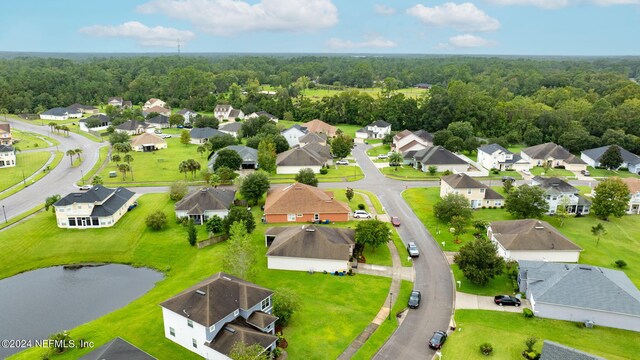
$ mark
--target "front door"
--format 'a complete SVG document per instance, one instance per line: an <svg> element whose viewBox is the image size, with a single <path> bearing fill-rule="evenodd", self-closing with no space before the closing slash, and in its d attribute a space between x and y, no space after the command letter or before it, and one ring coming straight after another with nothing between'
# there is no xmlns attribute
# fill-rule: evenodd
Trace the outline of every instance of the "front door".
<svg viewBox="0 0 640 360"><path fill-rule="evenodd" d="M315 213L313 218L314 222L318 222L320 219L320 217L318 213Z"/></svg>

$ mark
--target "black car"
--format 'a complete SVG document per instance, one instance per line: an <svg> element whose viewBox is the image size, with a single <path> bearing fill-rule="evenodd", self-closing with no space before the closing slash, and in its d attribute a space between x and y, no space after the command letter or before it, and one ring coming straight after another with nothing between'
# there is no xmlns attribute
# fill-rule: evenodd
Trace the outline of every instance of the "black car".
<svg viewBox="0 0 640 360"><path fill-rule="evenodd" d="M512 305L517 307L520 306L521 302L518 298L508 295L498 295L494 297L494 301L497 305L501 306L506 305Z"/></svg>
<svg viewBox="0 0 640 360"><path fill-rule="evenodd" d="M503 175L502 180L503 183L508 181L511 182L515 182L515 178L510 176L504 176Z"/></svg>
<svg viewBox="0 0 640 360"><path fill-rule="evenodd" d="M413 292L412 290L408 303L408 307L414 309L419 307L421 299L421 292L416 290L414 290Z"/></svg>
<svg viewBox="0 0 640 360"><path fill-rule="evenodd" d="M434 333L429 341L429 347L433 349L437 350L441 349L447 338L447 336L446 332L442 331L436 331Z"/></svg>

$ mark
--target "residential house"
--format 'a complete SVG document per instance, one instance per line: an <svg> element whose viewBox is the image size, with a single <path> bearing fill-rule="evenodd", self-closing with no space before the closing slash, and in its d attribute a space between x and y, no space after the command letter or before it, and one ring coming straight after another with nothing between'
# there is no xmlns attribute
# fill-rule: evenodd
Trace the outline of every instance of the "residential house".
<svg viewBox="0 0 640 360"><path fill-rule="evenodd" d="M116 338L96 348L79 359L82 360L155 360L157 359L135 346L120 337L116 337Z"/></svg>
<svg viewBox="0 0 640 360"><path fill-rule="evenodd" d="M497 247L497 253L506 260L524 260L541 261L568 262L577 263L582 249L570 240L547 222L534 219L525 219L523 220L517 220L497 221L491 222L487 230L487 236Z"/></svg>
<svg viewBox="0 0 640 360"><path fill-rule="evenodd" d="M233 203L235 197L236 191L231 189L207 187L199 189L188 194L181 200L176 203L175 208L176 218L190 217L197 224L204 224L210 218L215 215L225 219Z"/></svg>
<svg viewBox="0 0 640 360"><path fill-rule="evenodd" d="M604 326L634 331L640 331L640 292L624 272L585 264L573 264L520 260L519 265L518 283L520 291L526 293L526 297L530 302L532 311L539 317L578 322L598 326Z"/></svg>
<svg viewBox="0 0 640 360"><path fill-rule="evenodd" d="M458 194L462 195L470 201L470 206L472 209L496 207L502 207L504 204L504 197L486 185L465 174L453 174L441 177L440 192L440 197L442 198L449 194Z"/></svg>
<svg viewBox="0 0 640 360"><path fill-rule="evenodd" d="M324 134L329 137L335 137L338 128L318 119L315 119L302 124L303 127L306 127L309 132L320 134L320 133Z"/></svg>
<svg viewBox="0 0 640 360"><path fill-rule="evenodd" d="M167 104L163 101L159 99L155 98L152 98L145 102L145 103L142 108L142 110L147 110L151 109L155 107L165 108Z"/></svg>
<svg viewBox="0 0 640 360"><path fill-rule="evenodd" d="M164 107L158 106L154 106L146 109L143 109L142 112L143 116L147 117L149 115L153 113L155 113L169 117L171 114L171 110L168 109Z"/></svg>
<svg viewBox="0 0 640 360"><path fill-rule="evenodd" d="M69 113L67 109L58 107L59 108L53 108L43 112L40 115L40 119L47 120L65 120L69 119Z"/></svg>
<svg viewBox="0 0 640 360"><path fill-rule="evenodd" d="M622 180L627 186L629 188L630 194L629 206L627 212L629 214L636 214L636 215L640 214L640 179L636 178L624 178L620 180Z"/></svg>
<svg viewBox="0 0 640 360"><path fill-rule="evenodd" d="M121 187L114 189L107 188L101 185L95 185L90 190L83 192L71 193L62 198L54 204L55 213L58 227L63 228L88 228L111 227L127 212L129 208L135 201L135 193L125 188Z"/></svg>
<svg viewBox="0 0 640 360"><path fill-rule="evenodd" d="M586 170L587 164L581 159L572 154L562 146L550 142L522 149L521 154L522 159L528 162L533 166L542 166L557 167L563 167L568 170L573 171L579 171Z"/></svg>
<svg viewBox="0 0 640 360"><path fill-rule="evenodd" d="M190 124L193 120L194 122L197 115L198 115L195 111L188 109L181 109L176 113L183 116L184 120L184 124Z"/></svg>
<svg viewBox="0 0 640 360"><path fill-rule="evenodd" d="M350 261L352 257L355 244L355 229L334 228L312 225L304 225L302 226L269 228L265 233L265 241L268 247L267 253L268 267L270 269L333 273L337 271L347 271L350 267Z"/></svg>
<svg viewBox="0 0 640 360"><path fill-rule="evenodd" d="M71 118L80 118L83 116L83 112L82 111L80 108L74 108L68 107L64 109L66 109L68 117Z"/></svg>
<svg viewBox="0 0 640 360"><path fill-rule="evenodd" d="M190 142L193 144L203 144L207 143L209 139L218 136L222 136L226 134L214 128L206 127L203 128L193 128L190 130L191 140Z"/></svg>
<svg viewBox="0 0 640 360"><path fill-rule="evenodd" d="M221 122L225 120L228 120L230 113L233 108L231 105L223 104L218 104L214 109L214 116L219 119L220 123Z"/></svg>
<svg viewBox="0 0 640 360"><path fill-rule="evenodd" d="M151 133L145 132L140 135L136 136L131 139L131 147L133 151L145 152L154 151L162 149L167 149L168 145L166 141L158 136Z"/></svg>
<svg viewBox="0 0 640 360"><path fill-rule="evenodd" d="M234 122L232 123L224 123L219 126L219 130L224 133L231 135L237 138L239 135L240 130L242 127L242 123Z"/></svg>
<svg viewBox="0 0 640 360"><path fill-rule="evenodd" d="M537 176L532 179L532 186L538 186L545 190L545 199L549 205L548 214L552 214L556 213L558 206L565 205L570 214L588 214L590 210L591 202L578 192L580 191L565 181L555 177L547 178Z"/></svg>
<svg viewBox="0 0 640 360"><path fill-rule="evenodd" d="M81 115L88 114L93 115L98 114L99 109L96 107L88 105L84 105L77 103L75 103L71 105L66 108L68 109L70 114L73 113L80 113Z"/></svg>
<svg viewBox="0 0 640 360"><path fill-rule="evenodd" d="M544 340L542 348L541 355L539 360L605 360L604 358L597 356L572 348L563 345L549 340Z"/></svg>
<svg viewBox="0 0 640 360"><path fill-rule="evenodd" d="M408 130L404 130L394 135L391 147L392 151L398 152L402 154L413 150L417 151L433 146L433 135L426 131L422 130L418 130L414 132Z"/></svg>
<svg viewBox="0 0 640 360"><path fill-rule="evenodd" d="M388 123L382 120L378 120L356 131L356 138L367 139L383 139L386 135L391 133L391 124Z"/></svg>
<svg viewBox="0 0 640 360"><path fill-rule="evenodd" d="M11 129L11 125L7 123L0 123L0 145L12 145L13 141Z"/></svg>
<svg viewBox="0 0 640 360"><path fill-rule="evenodd" d="M257 150L243 145L231 145L210 154L208 160L208 169L213 173L213 165L214 165L218 155L218 151L226 149L229 150L233 150L239 154L243 161L241 167L243 169L257 169L259 165L258 162L258 154Z"/></svg>
<svg viewBox="0 0 640 360"><path fill-rule="evenodd" d="M308 144L314 143L323 145L327 145L327 136L323 133L318 133L308 132L308 133L300 137L298 141L300 146L304 146Z"/></svg>
<svg viewBox="0 0 640 360"><path fill-rule="evenodd" d="M438 172L443 172L447 170L454 172L465 172L469 170L469 164L464 160L442 146L433 146L415 152L411 151L406 152L403 157L408 160L407 158L409 155L413 167L424 172L428 171L430 166L435 166Z"/></svg>
<svg viewBox="0 0 640 360"><path fill-rule="evenodd" d="M243 111L239 109L232 109L229 113L227 120L231 122L232 122L245 119L245 115Z"/></svg>
<svg viewBox="0 0 640 360"><path fill-rule="evenodd" d="M97 131L106 130L111 124L111 119L107 115L101 114L96 114L98 115L93 115L84 119L79 120L79 126L80 130L87 132L91 131ZM97 126L91 128L87 126L87 122L97 124Z"/></svg>
<svg viewBox="0 0 640 360"><path fill-rule="evenodd" d="M299 183L295 183L287 186L271 188L267 194L264 211L264 218L267 223L292 222L302 222L306 223L316 221L323 221L342 222L349 221L350 207L345 203L335 199L332 192L322 190L316 187Z"/></svg>
<svg viewBox="0 0 640 360"><path fill-rule="evenodd" d="M127 121L115 127L115 132L125 133L131 136L141 134L145 132L149 129L149 125L145 122L134 120L127 120Z"/></svg>
<svg viewBox="0 0 640 360"><path fill-rule="evenodd" d="M630 152L618 146L621 155L623 160L622 164L619 166L622 168L627 168L630 173L640 174L640 156ZM581 159L588 165L594 167L599 167L601 159L604 154L612 145L581 151Z"/></svg>
<svg viewBox="0 0 640 360"><path fill-rule="evenodd" d="M160 129L169 128L170 126L169 120L169 116L168 116L160 114L146 121L149 125L149 126L154 128L155 129Z"/></svg>
<svg viewBox="0 0 640 360"><path fill-rule="evenodd" d="M277 338L274 334L276 317L272 315L272 291L228 274L220 272L160 304L162 309L165 337L191 351L207 359L228 359L232 348L237 342L244 342L247 346L259 345L267 351L275 349Z"/></svg>
<svg viewBox="0 0 640 360"><path fill-rule="evenodd" d="M419 83L413 86L415 87L415 88L428 90L429 89L430 89L432 85L427 83Z"/></svg>
<svg viewBox="0 0 640 360"><path fill-rule="evenodd" d="M10 145L1 145L0 143L0 168L4 168L17 166L16 165L16 156L15 149Z"/></svg>
<svg viewBox="0 0 640 360"><path fill-rule="evenodd" d="M523 159L519 154L515 154L498 144L489 144L481 146L477 150L477 162L485 168L489 170L493 169L497 169L501 171L511 169L518 171L529 170L531 165L528 161Z"/></svg>
<svg viewBox="0 0 640 360"><path fill-rule="evenodd" d="M280 132L287 141L290 147L293 147L299 144L299 139L308 133L308 129L305 127L295 124L290 127Z"/></svg>
<svg viewBox="0 0 640 360"><path fill-rule="evenodd" d="M107 102L107 105L110 105L119 108L131 108L132 106L132 102L123 100L123 98L119 97L110 97Z"/></svg>
<svg viewBox="0 0 640 360"><path fill-rule="evenodd" d="M278 174L296 174L301 170L307 168L311 169L316 174L320 173L320 169L326 164L328 159L307 147L307 146L303 147L295 147L277 155L276 162L277 167L276 172Z"/></svg>
<svg viewBox="0 0 640 360"><path fill-rule="evenodd" d="M278 123L279 119L275 116L265 111L257 111L259 112L254 112L245 117L248 119L251 119L260 117L261 116L267 117L270 121L272 121L276 123Z"/></svg>

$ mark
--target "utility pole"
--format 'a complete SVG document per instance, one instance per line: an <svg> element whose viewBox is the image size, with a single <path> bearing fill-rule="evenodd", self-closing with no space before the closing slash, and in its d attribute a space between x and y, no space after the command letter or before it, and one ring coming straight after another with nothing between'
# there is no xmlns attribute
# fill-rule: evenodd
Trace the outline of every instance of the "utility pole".
<svg viewBox="0 0 640 360"><path fill-rule="evenodd" d="M5 209L5 205L4 204L2 205L3 213L4 213L5 223L9 223L8 222Z"/></svg>

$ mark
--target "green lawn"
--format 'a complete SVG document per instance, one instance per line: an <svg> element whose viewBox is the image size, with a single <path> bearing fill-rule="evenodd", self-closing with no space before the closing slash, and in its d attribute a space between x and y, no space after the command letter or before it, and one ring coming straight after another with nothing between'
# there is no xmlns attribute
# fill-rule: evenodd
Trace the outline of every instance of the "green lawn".
<svg viewBox="0 0 640 360"><path fill-rule="evenodd" d="M18 148L22 151L49 147L50 145L43 139L45 138L50 141L54 145L60 144L57 141L42 135L34 133L23 131L16 129L12 129L12 135L15 141L13 146Z"/></svg>
<svg viewBox="0 0 640 360"><path fill-rule="evenodd" d="M315 101L318 101L325 97L329 97L337 95L344 91L357 91L369 94L371 96L374 98L378 98L381 92L381 88L356 88L346 87L342 89L318 89L320 88L305 89L303 92L304 96L309 98ZM428 90L424 89L410 88L404 88L396 90L398 91L396 92L401 93L410 98L418 98L423 96L427 94Z"/></svg>
<svg viewBox="0 0 640 360"><path fill-rule="evenodd" d="M61 151L56 151L54 158L47 168L46 168L41 171L36 173L34 177L29 180L24 185L22 182L18 184L18 186L8 191L5 191L0 194L0 200L8 197L20 191L26 187L31 185L39 180L48 174L50 170L54 169L63 159L64 155Z"/></svg>
<svg viewBox="0 0 640 360"><path fill-rule="evenodd" d="M592 177L619 177L623 178L632 177L640 178L640 176L636 174L632 173L628 171L614 171L602 169L597 169L590 166L587 168L590 173L591 178Z"/></svg>
<svg viewBox="0 0 640 360"><path fill-rule="evenodd" d="M384 167L379 169L384 175L394 179L403 180L439 180L442 175L443 177L443 172L436 172L433 176L428 172L423 172L414 168L409 165L400 165L396 171L396 167ZM388 162L388 159L383 161Z"/></svg>
<svg viewBox="0 0 640 360"><path fill-rule="evenodd" d="M397 249L402 266L409 267L413 266L412 262L413 261L409 260L409 255L405 245L404 244L400 238L396 230L394 229L393 228L392 233L391 240L393 241L396 248Z"/></svg>
<svg viewBox="0 0 640 360"><path fill-rule="evenodd" d="M22 182L26 178L38 171L47 161L51 155L48 151L41 151L37 152L33 152L25 153L21 152L16 155L16 167L0 168L0 191L4 190L12 186Z"/></svg>
<svg viewBox="0 0 640 360"><path fill-rule="evenodd" d="M637 332L628 331L597 326L591 329L580 327L575 323L564 321L536 318L525 319L522 314L481 310L457 310L455 314L456 325L459 330L450 336L443 348L442 353L444 359L522 359L521 353L525 348L524 341L531 336L538 338L538 342L534 347L537 351L541 351L543 340L551 340L610 360L637 359L640 352L640 344ZM487 357L480 353L479 346L486 342L492 344L494 350L491 356Z"/></svg>
<svg viewBox="0 0 640 360"><path fill-rule="evenodd" d="M456 281L461 281L460 286L456 285L456 291L485 296L494 296L497 294L514 294L514 290L511 284L511 282L507 275L504 273L490 280L488 284L484 286L474 284L468 280L464 276L462 272L457 265L453 264L451 267Z"/></svg>
<svg viewBox="0 0 640 360"><path fill-rule="evenodd" d="M377 213L380 214L385 214L385 210L383 209L382 205L376 195L371 192L366 190L356 189L353 191L362 193L368 195L369 198Z"/></svg>
<svg viewBox="0 0 640 360"><path fill-rule="evenodd" d="M545 171L546 170L542 167L534 167L530 169L533 176L543 175L547 177L552 177L571 178L575 178L575 174L570 171L565 169L559 169L551 168Z"/></svg>
<svg viewBox="0 0 640 360"><path fill-rule="evenodd" d="M355 181L364 178L363 172L359 166L335 166L329 167L327 174L315 174L319 182L332 182ZM295 178L296 174L270 174L269 177L272 183L290 183L295 182Z"/></svg>
<svg viewBox="0 0 640 360"><path fill-rule="evenodd" d="M499 171L498 174L495 174L490 171L489 172L489 176L485 177L478 177L474 179L481 180L490 179L501 180L504 176L512 177L517 180L519 180L523 179L522 175L519 172L515 171Z"/></svg>
<svg viewBox="0 0 640 360"><path fill-rule="evenodd" d="M385 154L385 155L391 151L390 146L391 145L386 144L382 144L384 145L376 146L367 151L367 155L372 156L377 156L381 154ZM387 160L388 162L388 159L384 159Z"/></svg>
<svg viewBox="0 0 640 360"><path fill-rule="evenodd" d="M355 139L355 135L356 131L362 128L362 126L353 124L330 124L339 128L344 133L348 135L352 138Z"/></svg>
<svg viewBox="0 0 640 360"><path fill-rule="evenodd" d="M158 358L199 359L196 355L163 337L161 310L157 304L222 269L221 261L226 243L220 243L200 250L188 246L183 228L176 224L172 216L174 204L166 194L143 195L138 201L140 205L111 228L83 230L67 230L56 228L54 216L49 212L39 213L28 221L5 231L0 247L0 278L11 276L21 272L54 265L88 262L115 262L148 267L164 272L166 276L147 294L118 310L71 330L73 339L83 338L100 345L116 336L121 336ZM254 282L272 289L289 288L301 296L301 307L294 315L285 331L290 357L315 359L336 358L375 316L387 297L390 279L370 276L338 277L318 273L311 275L304 272L267 270L263 232L267 225L259 223L252 237L259 255L257 265L259 270ZM157 232L147 230L144 224L145 216L158 208L170 216L167 228ZM12 357L18 359L40 358L44 349L31 349ZM71 351L55 358L62 359L78 358L90 349ZM257 218L262 213L258 207L254 207L254 214Z"/></svg>

